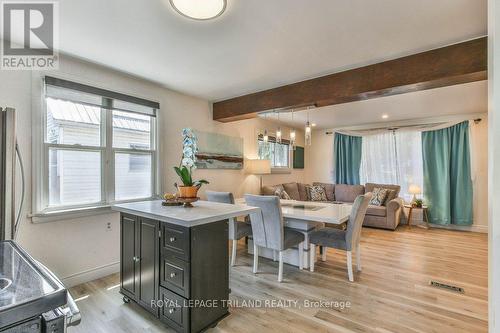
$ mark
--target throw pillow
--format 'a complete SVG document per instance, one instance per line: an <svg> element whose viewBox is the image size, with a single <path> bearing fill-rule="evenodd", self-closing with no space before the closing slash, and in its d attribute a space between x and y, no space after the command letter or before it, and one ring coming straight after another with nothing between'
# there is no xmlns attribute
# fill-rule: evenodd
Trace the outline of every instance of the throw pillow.
<svg viewBox="0 0 500 333"><path fill-rule="evenodd" d="M383 205L385 206L392 200L396 198L396 190L388 189L389 192L388 193L385 200Z"/></svg>
<svg viewBox="0 0 500 333"><path fill-rule="evenodd" d="M288 194L285 190L281 188L277 188L275 192L275 195L279 197L281 199L290 200L290 196Z"/></svg>
<svg viewBox="0 0 500 333"><path fill-rule="evenodd" d="M324 187L319 185L314 185L316 186L310 186L310 200L313 201L327 201L326 191Z"/></svg>
<svg viewBox="0 0 500 333"><path fill-rule="evenodd" d="M371 205L380 206L382 206L384 203L386 199L388 194L389 194L389 190L388 189L380 188L374 188L372 194L372 198L370 202Z"/></svg>

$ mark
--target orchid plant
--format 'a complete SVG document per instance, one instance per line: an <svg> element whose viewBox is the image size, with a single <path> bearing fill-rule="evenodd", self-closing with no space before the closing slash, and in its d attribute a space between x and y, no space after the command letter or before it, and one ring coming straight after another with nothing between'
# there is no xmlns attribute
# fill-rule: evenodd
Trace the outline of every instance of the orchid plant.
<svg viewBox="0 0 500 333"><path fill-rule="evenodd" d="M183 153L179 167L174 167L174 169L181 180L184 186L192 186L201 187L202 184L209 184L209 182L205 180L201 180L193 181L192 176L193 170L196 169L196 154L198 151L197 142L197 138L193 130L189 128L182 129L183 145Z"/></svg>

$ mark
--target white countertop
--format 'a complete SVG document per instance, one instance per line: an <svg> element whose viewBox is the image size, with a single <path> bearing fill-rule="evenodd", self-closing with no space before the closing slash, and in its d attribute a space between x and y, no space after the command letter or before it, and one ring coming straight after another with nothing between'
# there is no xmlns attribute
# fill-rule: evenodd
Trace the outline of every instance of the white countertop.
<svg viewBox="0 0 500 333"><path fill-rule="evenodd" d="M293 219L306 221L327 223L334 224L339 224L348 221L352 206L351 204L343 204L307 201L283 200L282 198L281 203L283 217L287 219ZM238 198L235 203L244 204L245 202L244 198Z"/></svg>
<svg viewBox="0 0 500 333"><path fill-rule="evenodd" d="M258 212L260 208L251 207L244 204L234 204L236 205L203 201L194 202L192 207L187 208L182 206L162 206L162 200L155 200L153 201L147 201L119 204L112 206L113 210L121 212L161 221L183 226L191 227L231 218Z"/></svg>

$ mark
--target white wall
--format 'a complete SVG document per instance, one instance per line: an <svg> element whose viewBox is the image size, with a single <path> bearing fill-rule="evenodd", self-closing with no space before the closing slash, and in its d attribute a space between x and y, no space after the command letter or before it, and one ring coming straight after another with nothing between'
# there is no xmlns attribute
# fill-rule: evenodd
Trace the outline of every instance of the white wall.
<svg viewBox="0 0 500 333"><path fill-rule="evenodd" d="M27 216L31 213L32 183L32 135L34 128L32 121L32 114L40 111L41 85L41 73L25 71L0 71L0 105L14 107L17 111L17 123L18 139L26 167L27 183L26 204L22 212L23 222L17 241L32 255L50 268L69 285L91 280L117 271L119 267L119 217L117 213L111 213L46 223L33 223ZM178 163L181 151L181 129L188 126L205 131L214 131L244 138L244 153L247 158L256 157L256 137L258 129L265 127L266 121L255 119L228 124L213 122L209 101L184 95L143 80L96 65L91 64L62 56L59 71L46 74L158 101L161 105L159 129L162 172L160 178L164 189L173 191L173 184L177 179L172 167ZM257 192L259 181L257 177L245 174L244 170L198 170L195 175L198 178L205 178L212 183L205 188L233 191L237 197L246 192ZM304 170L297 170L289 174L264 176L264 184L277 183L296 180L303 181ZM303 135L299 131L298 136L300 145Z"/></svg>
<svg viewBox="0 0 500 333"><path fill-rule="evenodd" d="M488 246L488 272L489 312L489 333L495 333L500 331L500 204L500 103L500 0L488 0L488 79L489 110L488 114L489 118L489 134L488 167L489 176L488 189L488 219L489 223Z"/></svg>
<svg viewBox="0 0 500 333"><path fill-rule="evenodd" d="M474 221L473 226L476 229L474 230L488 232L488 120L484 116L483 119L479 124L473 124L471 128L472 148L472 159L475 176L473 180L473 191L474 195L473 202L473 215Z"/></svg>
<svg viewBox="0 0 500 333"><path fill-rule="evenodd" d="M474 221L472 227L462 227L450 226L450 228L483 232L487 232L488 224L487 208L488 196L487 187L488 183L488 121L484 116L483 119L479 124L471 126L472 158L476 176L473 180L474 199L473 197ZM325 134L325 130L315 130L313 133L313 143L310 149L306 150L306 160L307 166L304 180L308 183L315 181L328 182L332 182L334 170L333 157L333 135L329 135Z"/></svg>
<svg viewBox="0 0 500 333"><path fill-rule="evenodd" d="M326 134L326 130L313 130L312 135L312 144L305 152L305 161L307 165L305 176L306 183L319 182L333 182L334 176L334 148L333 143L334 138L333 134Z"/></svg>
<svg viewBox="0 0 500 333"><path fill-rule="evenodd" d="M232 136L242 137L244 141L244 158L257 158L257 135L266 127L270 132L277 126L270 122L257 118L227 124L213 121L210 105L206 102L184 96L180 98L170 98L165 101L168 105L167 112L181 112L182 115L163 117L162 123L166 134L165 144L166 172L165 191L174 192L173 183L178 180L172 167L178 164L181 154L181 145L180 132L182 128L187 127L209 132L215 132ZM207 179L211 184L202 187L201 196L206 189L214 190L229 191L234 193L236 197L240 196L244 193L259 193L259 177L246 174L244 170L219 170L197 169L194 175L196 179ZM301 170L294 170L289 174L281 174L263 175L263 185L295 181L303 181L305 172ZM297 130L297 144L303 146L304 140L304 132ZM285 139L290 128L282 128Z"/></svg>

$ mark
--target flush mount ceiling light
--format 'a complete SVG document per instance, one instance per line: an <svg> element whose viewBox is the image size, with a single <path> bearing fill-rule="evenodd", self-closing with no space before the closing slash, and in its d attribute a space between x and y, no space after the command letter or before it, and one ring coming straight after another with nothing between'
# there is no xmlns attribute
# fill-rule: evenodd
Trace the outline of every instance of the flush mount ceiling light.
<svg viewBox="0 0 500 333"><path fill-rule="evenodd" d="M208 20L213 19L221 15L226 10L227 0L170 0L172 7L180 14L186 17L197 20Z"/></svg>

